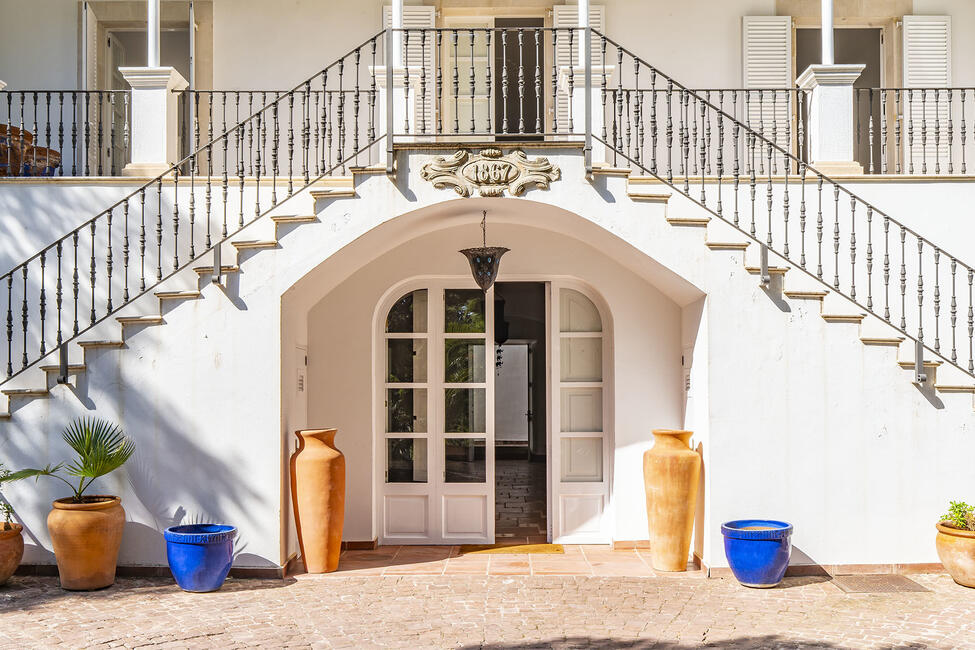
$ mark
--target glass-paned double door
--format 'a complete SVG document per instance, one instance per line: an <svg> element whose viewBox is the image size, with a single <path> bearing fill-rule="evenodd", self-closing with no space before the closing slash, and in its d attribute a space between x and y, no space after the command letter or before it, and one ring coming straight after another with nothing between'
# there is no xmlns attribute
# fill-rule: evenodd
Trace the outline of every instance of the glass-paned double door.
<svg viewBox="0 0 975 650"><path fill-rule="evenodd" d="M385 355L382 403L383 435L382 543L441 543L494 542L494 442L493 387L488 369L493 370L493 300L481 290L432 284L402 295L387 312L384 335Z"/></svg>

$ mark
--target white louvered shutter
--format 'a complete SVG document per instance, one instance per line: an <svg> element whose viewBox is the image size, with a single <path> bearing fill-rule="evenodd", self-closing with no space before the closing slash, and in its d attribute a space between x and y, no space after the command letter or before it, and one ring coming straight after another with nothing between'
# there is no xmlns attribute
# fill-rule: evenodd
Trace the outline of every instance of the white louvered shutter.
<svg viewBox="0 0 975 650"><path fill-rule="evenodd" d="M436 51L436 34L432 31L428 31L424 44L421 32L410 32L404 59L405 65L424 69L425 87L425 96L421 94L420 81L411 77L410 83L417 83L418 87L412 89L417 99L415 110L415 121L411 121L411 126L416 133L420 133L425 125L426 131L432 133L434 129L434 110ZM403 6L403 28L408 29L427 29L436 27L435 6L408 6ZM384 23L386 28L390 28L392 23L391 7L387 4L383 9ZM396 129L401 129L403 125L397 125Z"/></svg>
<svg viewBox="0 0 975 650"><path fill-rule="evenodd" d="M792 16L743 16L742 21L742 53L743 88L747 89L787 89L793 87L792 72ZM739 101L741 114L748 126L787 150L791 150L791 144L786 136L792 132L791 122L793 94L785 90L750 92Z"/></svg>
<svg viewBox="0 0 975 650"><path fill-rule="evenodd" d="M947 138L949 110L946 91L916 90L904 93L902 131L907 139L905 143L903 169L909 173L947 173L950 153ZM905 15L903 26L903 86L907 88L948 88L951 84L951 16L923 16Z"/></svg>
<svg viewBox="0 0 975 650"><path fill-rule="evenodd" d="M585 46L578 34L574 34L571 45L571 57L568 32L559 32L555 49L555 64L557 71L568 65L578 65L580 48ZM553 27L558 28L578 27L578 7L574 5L554 5L553 10ZM569 116L569 102L565 92L560 92L555 103L555 107L558 132L564 133L568 132ZM605 9L602 5L590 5L589 13L590 27L594 30L604 33ZM597 66L602 64L600 38L594 33L592 37L592 65ZM581 130L582 124L573 124L575 131ZM576 83L583 84L583 79L577 79ZM597 82L594 75L593 84Z"/></svg>

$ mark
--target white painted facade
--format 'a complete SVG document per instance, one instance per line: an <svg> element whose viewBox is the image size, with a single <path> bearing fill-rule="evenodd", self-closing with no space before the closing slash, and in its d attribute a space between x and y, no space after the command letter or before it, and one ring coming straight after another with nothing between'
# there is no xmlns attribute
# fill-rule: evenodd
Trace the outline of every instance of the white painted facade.
<svg viewBox="0 0 975 650"><path fill-rule="evenodd" d="M38 466L67 457L59 432L70 418L92 414L117 421L136 440L137 453L125 468L97 483L98 490L121 495L128 519L119 563L138 567L166 564L161 529L176 523L217 520L238 525L237 567L282 568L297 551L289 490L288 461L297 428L334 426L347 463L345 542L411 542L390 533L384 467L384 317L392 302L412 288L474 287L460 248L478 243L481 209L489 210L488 242L508 246L498 281L545 282L549 305L547 444L551 538L563 542L630 543L648 539L641 459L655 428L689 428L704 465L693 552L709 567L725 567L720 523L745 516L784 519L795 525L793 564L855 565L936 563L932 524L950 499L962 499L975 488L967 460L975 453L973 393L938 390L936 386L970 384L972 378L946 364L919 387L896 361L913 359L911 346L867 345L860 338L894 337L896 332L876 319L830 323L819 314L856 314L858 308L833 292L822 302L786 296L785 291L825 289L795 267L765 289L747 268L760 265L757 243L742 250L711 250L704 242L745 242L745 237L713 217L707 227L672 225L665 217L707 218L703 208L658 181L600 172L588 181L581 148L533 143L528 157L545 156L561 169L561 178L522 197L458 199L451 189L437 189L420 176L420 168L444 149L399 149L395 175L355 173L353 195L315 200L305 189L271 214L316 216L307 223L273 223L267 214L233 239L277 241L269 250L223 250L225 264L239 264L222 287L186 268L153 290L201 289L199 299L159 300L149 292L118 315L162 314L162 324L120 326L110 318L81 339L124 339L122 348L71 348L71 361L87 366L66 385L56 385L37 367L15 378L11 387L52 386L46 397L12 397L0 425L0 461L11 467ZM298 82L381 30L382 2L293 3L215 0L196 3L207 46L197 61L196 76L218 89L284 88ZM606 1L605 34L692 87L739 87L743 72L741 17L782 13L774 0L664 2ZM601 450L599 479L572 485L561 480L559 349L563 333L551 311L563 288L579 291L594 303L601 318L601 431L585 433ZM140 186L146 179L0 179L0 272L4 272ZM843 177L843 186L965 261L975 260L970 210L975 194L972 176L908 178ZM81 80L78 11L73 3L31 3L45 19L12 0L1 0L0 11L56 33L63 60L80 62L76 75L62 65L22 61L15 33L0 43L0 75L12 89L74 87ZM493 469L484 485L447 496L478 504L461 535L446 535L448 499L433 486L408 493L429 527L414 542L486 541L493 536ZM4 489L25 529L26 563L53 563L45 522L51 500L61 495L54 483L21 482ZM967 2L915 0L914 13L953 16L952 84L973 84L975 70L966 64L975 28ZM248 178L226 206L231 215L272 181ZM497 16L547 14L550 3L494 3ZM172 178L161 180L161 214L175 211ZM162 26L177 24L184 3L162 2ZM138 11L137 3L93 2L92 12ZM145 264L152 269L172 252L167 242L160 252L150 245ZM787 227L794 246L803 238L796 215ZM787 186L778 176L768 190L781 201ZM471 10L443 1L439 16ZM863 281L862 268L840 278L844 285ZM959 305L959 332L967 327L966 303ZM832 254L832 223L827 215L826 251ZM197 206L208 200L200 184L193 193ZM734 190L727 182L720 187L730 207ZM719 191L714 180L703 183L711 197ZM798 205L794 177L788 195ZM914 261L895 259L913 273Z"/></svg>

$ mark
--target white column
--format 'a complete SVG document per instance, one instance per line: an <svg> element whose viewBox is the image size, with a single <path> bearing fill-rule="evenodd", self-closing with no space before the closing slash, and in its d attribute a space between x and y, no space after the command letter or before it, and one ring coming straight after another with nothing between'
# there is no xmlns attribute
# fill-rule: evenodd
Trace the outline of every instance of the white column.
<svg viewBox="0 0 975 650"><path fill-rule="evenodd" d="M585 57L585 48L583 40L585 36L585 28L589 26L589 0L578 0L578 24L580 29L579 40L579 66L583 68L586 64Z"/></svg>
<svg viewBox="0 0 975 650"><path fill-rule="evenodd" d="M854 160L855 133L854 128L854 96L853 85L865 66L861 64L812 65L797 78L797 85L804 90L810 91L809 106L809 159L812 166L827 175L854 175L863 173L862 166Z"/></svg>
<svg viewBox="0 0 975 650"><path fill-rule="evenodd" d="M571 95L568 82L570 71L570 66L562 66L559 71L559 93L570 95L569 110L572 118L573 132L569 137L573 140L581 141L584 137L584 121L586 102L590 103L591 117L591 133L599 137L603 129L604 117L602 102L601 87L603 75L610 79L615 71L615 66L593 65L591 69L592 85L587 99L584 81L585 67L583 58L583 64L573 66L571 70L573 81ZM592 143L592 162L599 166L607 163L606 146L601 142L593 138Z"/></svg>
<svg viewBox="0 0 975 650"><path fill-rule="evenodd" d="M403 33L399 31L394 31L393 36L393 65L397 68L403 65ZM391 24L393 29L398 30L403 29L403 0L393 0L392 7Z"/></svg>
<svg viewBox="0 0 975 650"><path fill-rule="evenodd" d="M147 29L146 33L147 43L147 68L158 68L160 64L160 0L147 0Z"/></svg>
<svg viewBox="0 0 975 650"><path fill-rule="evenodd" d="M833 7L833 0L821 0L821 63L824 65L830 65L834 64L834 49L833 38L834 34Z"/></svg>
<svg viewBox="0 0 975 650"><path fill-rule="evenodd" d="M421 73L421 66L394 66L392 72L392 89L387 86L386 66L370 66L369 71L375 78L377 90L377 106L382 107L378 112L378 133L385 134L396 132L396 142L412 141L416 138L415 134L418 129L416 122L416 99ZM385 108L390 94L392 94L393 116L393 124L391 129L387 123L387 113ZM381 153L381 165L386 163L386 150ZM407 95L406 82L407 75L409 75L409 89Z"/></svg>
<svg viewBox="0 0 975 650"><path fill-rule="evenodd" d="M164 172L179 160L178 118L178 96L176 92L187 87L187 82L173 67L123 67L118 69L132 88L131 113L132 117L131 138L131 161L123 170L123 175L134 176L155 176Z"/></svg>

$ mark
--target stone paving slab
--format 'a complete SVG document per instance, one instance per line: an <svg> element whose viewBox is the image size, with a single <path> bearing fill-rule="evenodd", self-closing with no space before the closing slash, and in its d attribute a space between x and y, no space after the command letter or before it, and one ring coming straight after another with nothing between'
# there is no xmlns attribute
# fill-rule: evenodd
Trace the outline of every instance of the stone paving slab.
<svg viewBox="0 0 975 650"><path fill-rule="evenodd" d="M778 589L748 590L731 579L708 579L680 574L645 577L441 575L429 576L332 576L303 575L285 580L229 580L221 591L210 594L185 594L167 579L121 579L110 589L87 593L62 592L53 578L15 576L0 591L0 648L237 648L241 647L526 649L531 648L687 648L704 646L726 648L972 648L975 643L975 591L958 586L945 575L924 574L911 577L929 589L930 593L846 594L824 578L788 578Z"/></svg>

